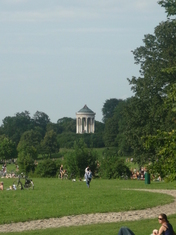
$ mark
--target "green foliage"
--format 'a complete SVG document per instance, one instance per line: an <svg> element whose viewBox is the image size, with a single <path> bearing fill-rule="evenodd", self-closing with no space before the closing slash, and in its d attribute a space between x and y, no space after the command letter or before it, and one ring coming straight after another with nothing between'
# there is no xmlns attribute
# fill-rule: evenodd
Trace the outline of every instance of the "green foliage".
<svg viewBox="0 0 176 235"><path fill-rule="evenodd" d="M44 138L44 136L46 131L47 125L49 122L50 124L50 119L48 115L43 112L37 111L36 112L34 115L32 121L33 119L33 123L35 127L40 127L42 132L41 133Z"/></svg>
<svg viewBox="0 0 176 235"><path fill-rule="evenodd" d="M49 157L51 157L51 154L59 152L59 144L57 140L57 136L55 132L53 130L49 130L51 131L46 132L45 136L42 142L41 141L41 145L42 153L47 154L48 154Z"/></svg>
<svg viewBox="0 0 176 235"><path fill-rule="evenodd" d="M57 124L61 129L62 127L62 131L65 132L71 132L76 133L76 119L69 118L67 117L63 117L65 118L58 119Z"/></svg>
<svg viewBox="0 0 176 235"><path fill-rule="evenodd" d="M101 148L105 146L104 144L103 135L100 131L100 133L98 132L99 133L90 134L86 136L86 135L84 136L88 138L84 138L85 142L86 143L88 147L99 148ZM89 145L87 139L89 138Z"/></svg>
<svg viewBox="0 0 176 235"><path fill-rule="evenodd" d="M174 83L170 88L170 89L167 94L167 98L165 100L165 107L167 107L174 112L176 112L176 84ZM175 119L174 120L175 122Z"/></svg>
<svg viewBox="0 0 176 235"><path fill-rule="evenodd" d="M118 156L118 153L114 150L113 149L109 150L108 149L104 152L103 157L100 161L100 175L102 178L111 179L121 178L123 176L127 176L129 177L131 173L130 170L126 164L125 165L124 159L120 159Z"/></svg>
<svg viewBox="0 0 176 235"><path fill-rule="evenodd" d="M95 120L96 129L94 134L81 135L76 135L76 120L71 118L64 117L64 118L58 120L56 124L50 122L48 115L43 112L37 111L31 119L28 112L26 111L21 113L17 113L15 117L7 117L3 120L3 124L0 128L0 135L5 135L11 140L18 146L18 151L24 150L25 148L31 148L32 146L36 149L38 153L45 155L45 153L50 156L58 151L59 147L66 148L73 148L75 140L80 140L78 139L83 138L88 147L92 146L93 147L104 147L103 137L102 139L104 128L104 124ZM57 140L55 140L51 143L54 137L55 139L55 134L57 135ZM29 152L29 149L24 151ZM56 133L51 135L51 133Z"/></svg>
<svg viewBox="0 0 176 235"><path fill-rule="evenodd" d="M57 124L49 122L47 125L46 130L47 132L52 130L57 134L61 134L63 131L63 129L59 124L55 123Z"/></svg>
<svg viewBox="0 0 176 235"><path fill-rule="evenodd" d="M14 142L11 142L13 141L3 135L1 135L0 138L0 159L6 159L4 160L12 159L17 157L17 152L16 147Z"/></svg>
<svg viewBox="0 0 176 235"><path fill-rule="evenodd" d="M145 150L148 152L155 153L156 157L152 158L151 159L153 163L150 167L150 170L152 174L154 174L158 173L161 177L168 181L171 180L175 180L176 178L176 135L175 130L169 131L171 132L159 130L156 135L150 135L145 138L144 143ZM175 112L176 94L176 88L175 83L171 88L167 95L165 99L165 107L170 109Z"/></svg>
<svg viewBox="0 0 176 235"><path fill-rule="evenodd" d="M123 117L126 121L126 125L124 125L123 132L121 128L120 133L125 136L125 138L128 144L133 150L135 156L135 160L140 164L148 162L150 158L154 158L155 150L145 151L142 139L149 135L156 135L158 130L166 131L169 132L176 127L174 120L175 120L175 116L169 106L165 106L165 99L171 86L175 83L175 72L172 70L168 72L170 68L174 68L176 64L176 52L175 54L176 42L175 38L176 34L176 20L173 19L162 22L155 28L154 35L149 34L144 36L144 46L140 46L133 52L135 60L135 63L140 65L140 78L133 77L129 82L135 95L129 101L122 112Z"/></svg>
<svg viewBox="0 0 176 235"><path fill-rule="evenodd" d="M167 16L169 16L176 15L176 4L175 0L162 0L158 2L162 7L165 7L165 12L166 10Z"/></svg>
<svg viewBox="0 0 176 235"><path fill-rule="evenodd" d="M123 112L124 112L125 108L129 102L130 99L129 99L119 102L119 103L115 109L113 118L117 120L116 123L118 120L118 133L116 129L114 130L117 134L115 139L114 140L115 145L118 147L118 151L119 155L124 156L126 156L132 154L132 151L131 146L127 140L127 138L125 134L124 133L125 128L126 130L126 126L129 120L127 119Z"/></svg>
<svg viewBox="0 0 176 235"><path fill-rule="evenodd" d="M29 131L24 132L21 137L20 141L17 148L18 152L25 151L23 152L29 153L31 154L33 158L37 158L37 154L38 154L40 147L40 142L42 138L41 134L37 131L33 130L29 130ZM36 155L34 155L35 153Z"/></svg>
<svg viewBox="0 0 176 235"><path fill-rule="evenodd" d="M104 147L104 145L103 136L101 132L99 132L92 134L93 133L89 134L88 133L84 134L78 134L70 132L64 132L61 134L57 135L57 140L61 148L66 148L70 149L75 147L74 146L75 141L79 141L80 139L84 139L85 144L86 142L87 147L93 147L95 148Z"/></svg>
<svg viewBox="0 0 176 235"><path fill-rule="evenodd" d="M117 146L116 137L118 133L118 120L116 116L114 116L108 119L107 120L105 124L105 128L103 136L104 142L106 147L112 147Z"/></svg>
<svg viewBox="0 0 176 235"><path fill-rule="evenodd" d="M104 147L104 144L103 137L102 133L98 133L100 132L96 133L91 133L89 134L87 133L79 135L81 134L77 134L77 140L83 139L88 148L95 148Z"/></svg>
<svg viewBox="0 0 176 235"><path fill-rule="evenodd" d="M158 131L157 135L155 136L148 136L145 141L145 147L149 152L151 148L154 148L156 152L156 160L149 167L150 173L154 174L158 173L161 177L161 178L165 178L168 180L175 180L176 178L176 134L174 130L171 132L166 132Z"/></svg>
<svg viewBox="0 0 176 235"><path fill-rule="evenodd" d="M18 157L17 161L21 172L25 172L27 175L30 171L34 172L35 167L34 162L35 159L37 159L40 143L41 137L40 133L36 132L38 131L31 130L29 131L24 132L21 138L17 148L18 152Z"/></svg>
<svg viewBox="0 0 176 235"><path fill-rule="evenodd" d="M64 132L58 135L57 136L57 140L59 144L60 148L73 148L74 144L74 142L78 137L79 136L75 134L77 133L67 132L66 133Z"/></svg>
<svg viewBox="0 0 176 235"><path fill-rule="evenodd" d="M101 122L95 120L95 133L103 133L105 126L105 124Z"/></svg>
<svg viewBox="0 0 176 235"><path fill-rule="evenodd" d="M33 124L28 111L24 111L26 112L18 113L15 116L11 117L8 116L3 119L3 124L0 129L0 131L3 135L4 134L14 142L16 143L16 147L17 146L22 134L26 131L31 129L33 126Z"/></svg>
<svg viewBox="0 0 176 235"><path fill-rule="evenodd" d="M58 165L59 164L55 161L50 160L52 159L46 159L44 160L39 162L35 170L35 175L38 177L56 177L57 173L59 169L60 164Z"/></svg>
<svg viewBox="0 0 176 235"><path fill-rule="evenodd" d="M95 173L96 167L97 153L92 149L88 149L86 145L83 140L83 139L78 140L80 141L75 142L74 149L75 150L70 153L69 152L66 158L66 162L67 168L70 173L72 173L74 172L76 176L82 177L84 176L85 170L86 167L89 166L93 174Z"/></svg>
<svg viewBox="0 0 176 235"><path fill-rule="evenodd" d="M30 153L26 153L22 151L18 154L17 163L19 166L20 172L22 172L26 174L28 174L30 172L34 172L35 169L34 160L31 154ZM35 153L35 150L34 151Z"/></svg>
<svg viewBox="0 0 176 235"><path fill-rule="evenodd" d="M103 118L103 122L105 123L108 119L113 117L114 111L116 107L121 100L119 100L115 98L107 100L106 100L103 106L102 110Z"/></svg>

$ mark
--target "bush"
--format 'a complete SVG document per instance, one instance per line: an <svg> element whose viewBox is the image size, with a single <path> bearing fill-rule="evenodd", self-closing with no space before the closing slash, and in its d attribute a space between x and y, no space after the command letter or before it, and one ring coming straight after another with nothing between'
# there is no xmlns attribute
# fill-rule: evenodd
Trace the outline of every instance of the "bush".
<svg viewBox="0 0 176 235"><path fill-rule="evenodd" d="M18 155L18 157L17 162L19 166L20 172L25 172L23 173L28 174L30 172L34 172L35 169L34 160L30 154L28 153L20 152Z"/></svg>
<svg viewBox="0 0 176 235"><path fill-rule="evenodd" d="M85 169L88 165L94 175L96 168L97 152L92 150L93 149L88 149L83 139L78 140L80 141L75 142L74 149L74 151L70 153L67 154L66 159L66 163L68 170L69 173L73 173L77 176L79 177L83 177L85 172Z"/></svg>
<svg viewBox="0 0 176 235"><path fill-rule="evenodd" d="M129 168L125 165L125 163L123 159L119 159L117 155L111 155L111 154L107 152L107 153L100 161L100 170L99 168L100 173L99 175L103 178L107 179L111 179L120 178L123 176L127 176L130 177L131 173Z"/></svg>
<svg viewBox="0 0 176 235"><path fill-rule="evenodd" d="M35 175L41 177L56 177L58 170L60 166L57 161L54 161L50 159L46 159L42 161L38 163L38 164L35 170Z"/></svg>

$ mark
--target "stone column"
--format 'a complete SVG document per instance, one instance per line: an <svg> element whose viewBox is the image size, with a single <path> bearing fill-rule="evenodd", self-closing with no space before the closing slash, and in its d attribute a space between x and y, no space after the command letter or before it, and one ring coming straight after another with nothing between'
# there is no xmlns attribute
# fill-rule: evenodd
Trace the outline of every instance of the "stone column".
<svg viewBox="0 0 176 235"><path fill-rule="evenodd" d="M77 116L76 121L76 133L78 133L78 121L79 121Z"/></svg>
<svg viewBox="0 0 176 235"><path fill-rule="evenodd" d="M91 127L91 132L94 133L95 129L95 123L94 118L91 118L91 125L92 129Z"/></svg>

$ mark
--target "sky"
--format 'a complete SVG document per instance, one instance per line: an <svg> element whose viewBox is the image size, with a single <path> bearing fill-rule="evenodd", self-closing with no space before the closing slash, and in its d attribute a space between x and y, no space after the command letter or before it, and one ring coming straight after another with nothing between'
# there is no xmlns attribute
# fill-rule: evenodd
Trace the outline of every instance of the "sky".
<svg viewBox="0 0 176 235"><path fill-rule="evenodd" d="M90 109L96 113L95 120L102 121L102 109L105 101L112 98L125 99L133 95L127 78L132 78L132 76L139 76L139 66L134 64L134 58L131 51L143 45L143 40L145 34L154 34L154 28L161 22L166 20L165 9L160 6L155 0L0 0L0 125L2 125L2 120L8 116L14 116L19 112L29 111L31 118L38 111L46 113L52 122L56 124L58 119L65 117L76 118L76 113L86 104Z"/></svg>

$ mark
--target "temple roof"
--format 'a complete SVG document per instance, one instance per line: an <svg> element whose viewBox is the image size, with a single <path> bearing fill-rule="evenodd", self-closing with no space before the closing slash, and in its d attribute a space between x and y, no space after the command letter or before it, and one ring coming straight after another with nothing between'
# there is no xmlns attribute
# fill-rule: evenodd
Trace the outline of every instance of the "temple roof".
<svg viewBox="0 0 176 235"><path fill-rule="evenodd" d="M87 105L86 105L76 113L88 113L95 114L92 110L87 107Z"/></svg>

